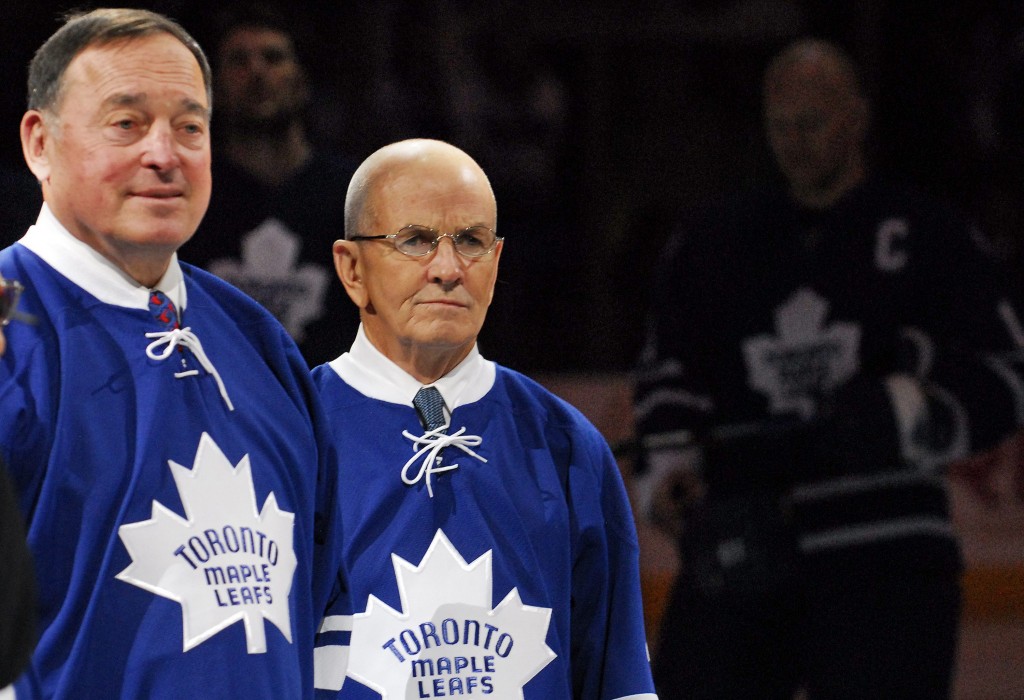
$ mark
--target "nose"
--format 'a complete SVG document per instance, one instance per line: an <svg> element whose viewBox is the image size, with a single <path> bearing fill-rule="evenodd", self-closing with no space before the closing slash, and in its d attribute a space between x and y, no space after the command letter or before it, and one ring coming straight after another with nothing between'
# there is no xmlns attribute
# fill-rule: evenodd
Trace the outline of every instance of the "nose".
<svg viewBox="0 0 1024 700"><path fill-rule="evenodd" d="M428 264L428 275L431 281L449 289L457 285L462 279L464 272L464 260L456 251L454 241L450 235L443 235L438 241L436 249L430 256Z"/></svg>
<svg viewBox="0 0 1024 700"><path fill-rule="evenodd" d="M178 167L180 161L173 130L170 125L154 124L144 138L142 160L143 166L158 171L167 171Z"/></svg>
<svg viewBox="0 0 1024 700"><path fill-rule="evenodd" d="M246 71L251 75L261 75L266 72L268 66L267 62L259 52L247 52L243 65Z"/></svg>

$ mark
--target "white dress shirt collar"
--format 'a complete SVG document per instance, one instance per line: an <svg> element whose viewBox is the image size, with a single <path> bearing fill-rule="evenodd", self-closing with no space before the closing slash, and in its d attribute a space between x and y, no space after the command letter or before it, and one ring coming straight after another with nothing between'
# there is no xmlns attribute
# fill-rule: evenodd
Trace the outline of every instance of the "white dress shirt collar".
<svg viewBox="0 0 1024 700"><path fill-rule="evenodd" d="M338 376L355 389L368 397L384 401L411 406L413 397L423 385L380 352L368 339L361 324L350 350L329 363ZM458 406L473 403L483 397L493 386L496 372L494 363L484 359L475 344L468 356L451 371L433 384L441 393L449 410L454 411Z"/></svg>
<svg viewBox="0 0 1024 700"><path fill-rule="evenodd" d="M89 245L76 238L58 221L48 206L44 203L36 222L19 241L23 245L37 255L66 278L98 299L102 302L123 307L149 309L149 288L136 282L110 261ZM187 296L182 273L175 253L166 272L156 287L166 294L181 312L187 307Z"/></svg>

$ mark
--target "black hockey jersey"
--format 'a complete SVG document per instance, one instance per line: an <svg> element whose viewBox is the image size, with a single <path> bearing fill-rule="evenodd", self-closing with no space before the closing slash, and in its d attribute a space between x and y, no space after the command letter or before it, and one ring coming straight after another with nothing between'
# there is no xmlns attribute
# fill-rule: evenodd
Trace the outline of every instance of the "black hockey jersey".
<svg viewBox="0 0 1024 700"><path fill-rule="evenodd" d="M930 543L947 556L954 541L938 466L993 444L1021 422L1020 323L993 260L984 253L982 238L946 209L909 188L872 179L826 211L801 210L782 192L757 193L707 210L673 238L658 279L648 341L639 370L636 411L641 439L667 434L725 446L705 468L712 496L767 489L787 494L799 516L801 549L809 552L910 538ZM885 437L904 449L890 460L872 444ZM846 417L845 432L821 420L837 413ZM852 460L829 452L858 452Z"/></svg>

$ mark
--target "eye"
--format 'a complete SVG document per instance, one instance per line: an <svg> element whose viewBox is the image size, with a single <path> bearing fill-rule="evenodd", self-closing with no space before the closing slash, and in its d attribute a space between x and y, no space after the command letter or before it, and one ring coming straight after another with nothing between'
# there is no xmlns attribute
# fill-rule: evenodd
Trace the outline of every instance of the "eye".
<svg viewBox="0 0 1024 700"><path fill-rule="evenodd" d="M291 58L291 54L283 48L277 47L267 47L262 50L262 58L269 66L276 66L283 63Z"/></svg>
<svg viewBox="0 0 1024 700"><path fill-rule="evenodd" d="M479 237L472 232L467 231L457 234L456 239L456 245L461 247L472 248L482 247L482 243Z"/></svg>
<svg viewBox="0 0 1024 700"><path fill-rule="evenodd" d="M121 119L115 122L115 124L119 129L124 130L130 130L135 126L135 122L133 120L125 118L126 119Z"/></svg>
<svg viewBox="0 0 1024 700"><path fill-rule="evenodd" d="M403 251L412 254L420 255L425 254L431 250L434 244L436 234L433 230L427 227L419 226L407 226L400 231L396 240L397 247Z"/></svg>
<svg viewBox="0 0 1024 700"><path fill-rule="evenodd" d="M488 249L492 244L494 240L494 234L487 227L478 226L468 228L458 233L455 238L455 243L457 247L465 252L470 253L476 252L480 253Z"/></svg>

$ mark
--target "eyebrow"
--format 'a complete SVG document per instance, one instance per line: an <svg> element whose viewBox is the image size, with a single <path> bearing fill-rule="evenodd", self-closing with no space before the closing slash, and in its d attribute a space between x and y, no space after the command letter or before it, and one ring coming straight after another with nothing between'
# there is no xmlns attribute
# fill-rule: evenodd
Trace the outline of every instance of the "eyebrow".
<svg viewBox="0 0 1024 700"><path fill-rule="evenodd" d="M118 93L108 98L104 101L104 105L115 107L134 107L143 104L147 101L148 97L146 93ZM210 110L200 102L190 98L183 98L180 102L186 113L195 114L199 114L207 118L210 116Z"/></svg>

